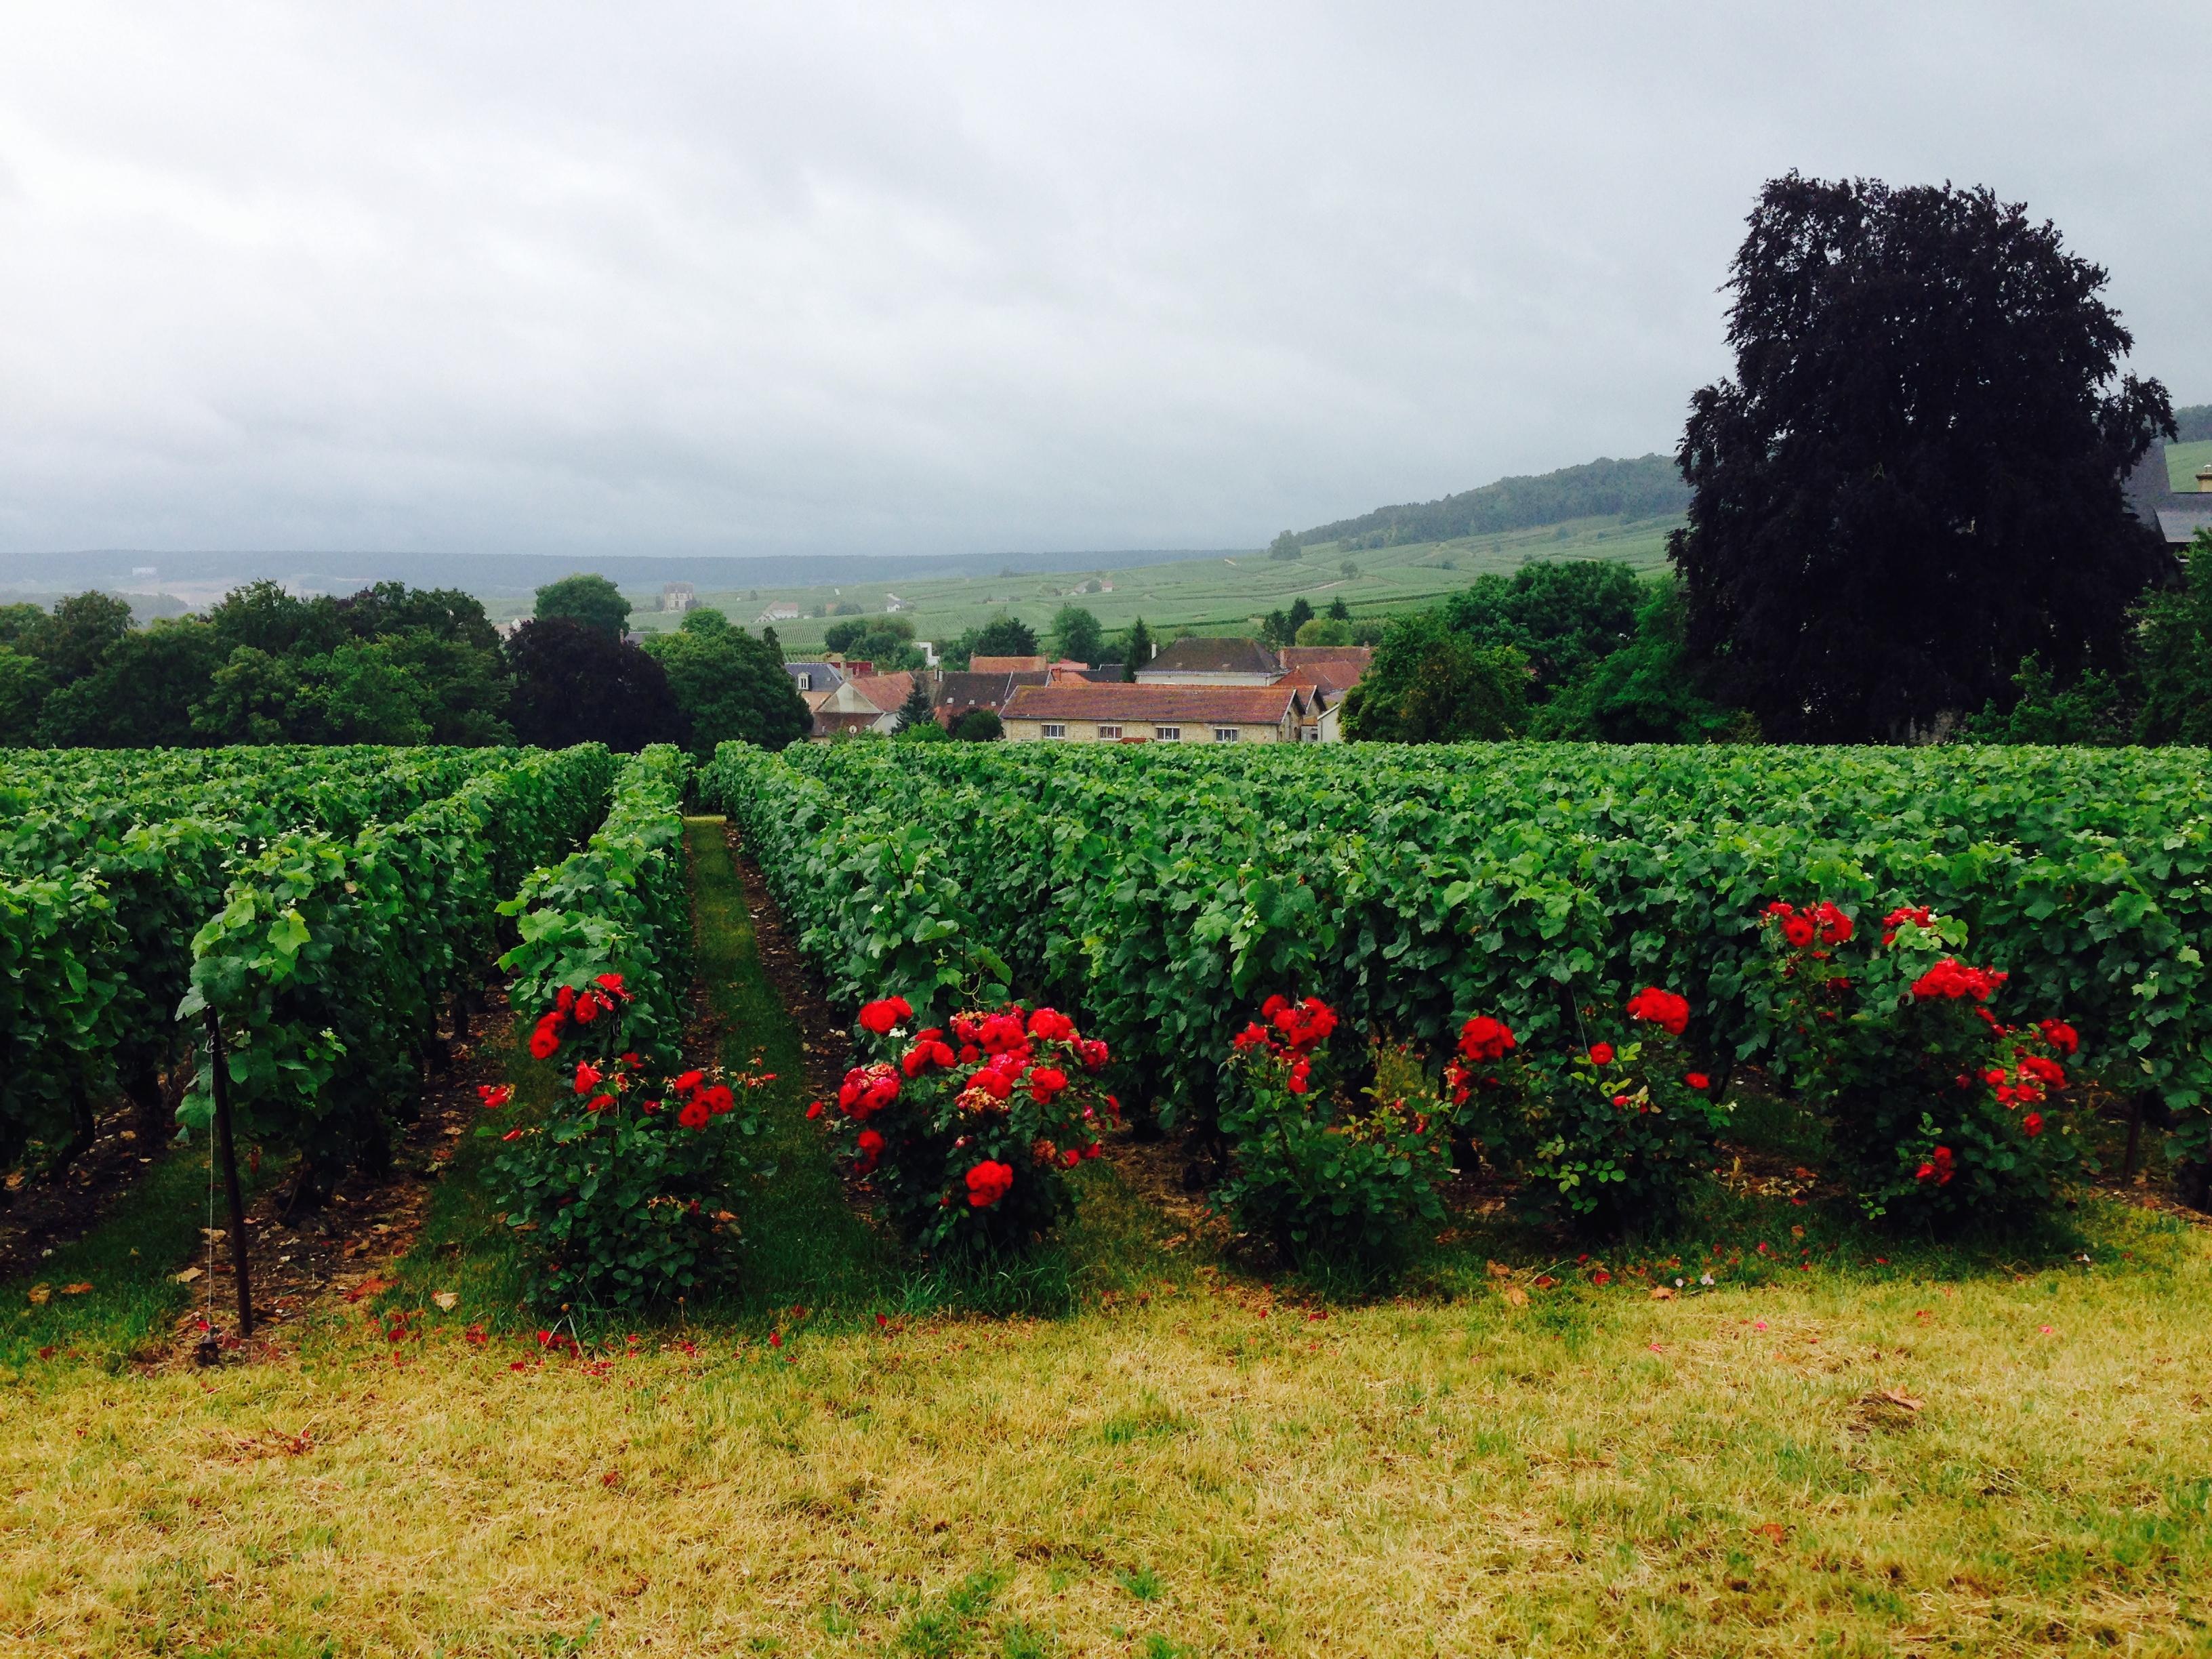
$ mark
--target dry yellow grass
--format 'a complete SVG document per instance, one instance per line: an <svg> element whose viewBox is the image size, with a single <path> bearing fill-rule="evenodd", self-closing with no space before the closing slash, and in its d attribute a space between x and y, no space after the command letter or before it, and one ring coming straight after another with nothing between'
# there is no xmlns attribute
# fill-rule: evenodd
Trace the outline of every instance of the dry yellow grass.
<svg viewBox="0 0 2212 1659"><path fill-rule="evenodd" d="M403 1342L335 1314L286 1364L151 1377L52 1364L0 1389L0 1638L13 1653L310 1655L862 1653L1281 1654L2203 1651L2212 1577L2212 1257L2205 1233L2104 1207L2089 1218L2098 1259L1943 1284L1835 1276L1657 1303L1622 1285L1337 1309L1322 1318L1203 1273L1060 1320L793 1331L781 1351L723 1333L592 1365L566 1358L514 1371L514 1340L465 1341L466 1304Z"/></svg>

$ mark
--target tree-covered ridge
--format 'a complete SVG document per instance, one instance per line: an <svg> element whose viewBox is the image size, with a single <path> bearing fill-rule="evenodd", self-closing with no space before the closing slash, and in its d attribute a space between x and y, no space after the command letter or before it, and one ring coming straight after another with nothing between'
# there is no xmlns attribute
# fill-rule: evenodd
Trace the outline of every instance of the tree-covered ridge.
<svg viewBox="0 0 2212 1659"><path fill-rule="evenodd" d="M1273 544L1277 551L1336 543L1349 547L1382 547L1488 534L1598 516L1661 517L1682 512L1689 493L1671 458L1656 453L1632 459L1602 459L1540 475L1512 477L1426 503L1388 506L1303 532L1285 532Z"/></svg>

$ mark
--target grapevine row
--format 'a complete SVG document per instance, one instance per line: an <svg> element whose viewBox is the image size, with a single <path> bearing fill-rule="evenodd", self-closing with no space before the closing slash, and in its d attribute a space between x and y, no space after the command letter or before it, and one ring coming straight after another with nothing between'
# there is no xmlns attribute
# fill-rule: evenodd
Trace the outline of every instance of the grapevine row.
<svg viewBox="0 0 2212 1659"><path fill-rule="evenodd" d="M1775 1017L1758 963L1757 913L1772 898L1827 897L1877 914L1900 902L1933 905L1967 923L1977 957L2008 970L2021 1006L2064 1011L2084 1034L2084 1060L2114 1090L2151 1092L2175 1113L2177 1151L2202 1159L2212 1147L2205 942L2212 928L2212 786L2195 751L1622 748L1556 745L1207 749L858 744L768 754L726 744L702 781L736 821L834 990L852 1000L899 990L921 1004L963 976L995 979L1085 1012L1087 1024L1145 1068L1170 1113L1208 1109L1231 1038L1261 995L1294 986L1317 993L1367 1027L1435 1044L1473 1012L1496 1012L1538 1042L1570 1038L1577 1004L1659 982L1690 995L1704 1030L1747 1060L1770 1050Z"/></svg>

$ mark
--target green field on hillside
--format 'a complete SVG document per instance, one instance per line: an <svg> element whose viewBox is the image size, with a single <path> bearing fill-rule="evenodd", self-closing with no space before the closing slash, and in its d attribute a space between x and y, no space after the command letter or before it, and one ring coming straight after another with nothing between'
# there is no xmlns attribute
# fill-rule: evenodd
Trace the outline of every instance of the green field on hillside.
<svg viewBox="0 0 2212 1659"><path fill-rule="evenodd" d="M811 612L829 601L858 605L866 612L881 613L891 592L908 602L918 638L943 642L1000 611L1011 612L1042 632L1059 607L1071 602L1088 607L1113 632L1141 616L1152 628L1187 627L1203 632L1242 632L1266 613L1304 596L1319 611L1340 596L1358 617L1410 608L1465 587L1478 574L1511 570L1534 558L1607 558L1650 571L1663 562L1665 537L1679 520L1607 518L1452 541L1346 552L1334 544L1310 549L1297 561L1275 561L1259 550L1229 557L1084 572L933 579L885 586L805 587L702 592L700 599L749 628L770 604L787 601ZM829 619L810 616L775 625L780 640L793 653L820 648ZM679 618L658 611L659 590L626 590L637 609L632 626L648 631L674 626ZM486 605L495 618L526 614L526 601ZM1112 592L1079 591L1092 580L1112 583Z"/></svg>
<svg viewBox="0 0 2212 1659"><path fill-rule="evenodd" d="M2166 447L2166 455L2171 487L2174 491L2194 492L2198 489L2195 475L2198 469L2212 463L2212 439L2188 443L2170 445Z"/></svg>

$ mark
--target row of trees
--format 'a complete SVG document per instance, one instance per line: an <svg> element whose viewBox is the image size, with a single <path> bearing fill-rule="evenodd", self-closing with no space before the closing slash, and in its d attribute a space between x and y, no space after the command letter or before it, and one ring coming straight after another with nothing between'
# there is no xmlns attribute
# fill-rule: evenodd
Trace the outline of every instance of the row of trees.
<svg viewBox="0 0 2212 1659"><path fill-rule="evenodd" d="M1531 736L1559 740L1692 742L1757 736L1748 719L1709 697L1685 649L1682 593L1671 576L1647 585L1627 566L1609 561L1532 562L1510 575L1489 574L1437 605L1390 620L1365 678L1348 694L1345 716L1347 736L1392 741L1450 741Z"/></svg>
<svg viewBox="0 0 2212 1659"><path fill-rule="evenodd" d="M125 601L98 592L67 597L49 611L25 604L0 608L0 744L106 747L197 746L242 743L535 744L553 747L595 739L627 751L665 740L706 752L724 738L741 737L776 748L805 733L811 722L773 643L732 627L720 611L693 611L680 630L634 644L623 633L629 606L603 577L572 578L540 591L538 614L502 640L476 599L459 592L380 584L349 597L300 598L265 580L236 589L205 614L136 627Z"/></svg>

